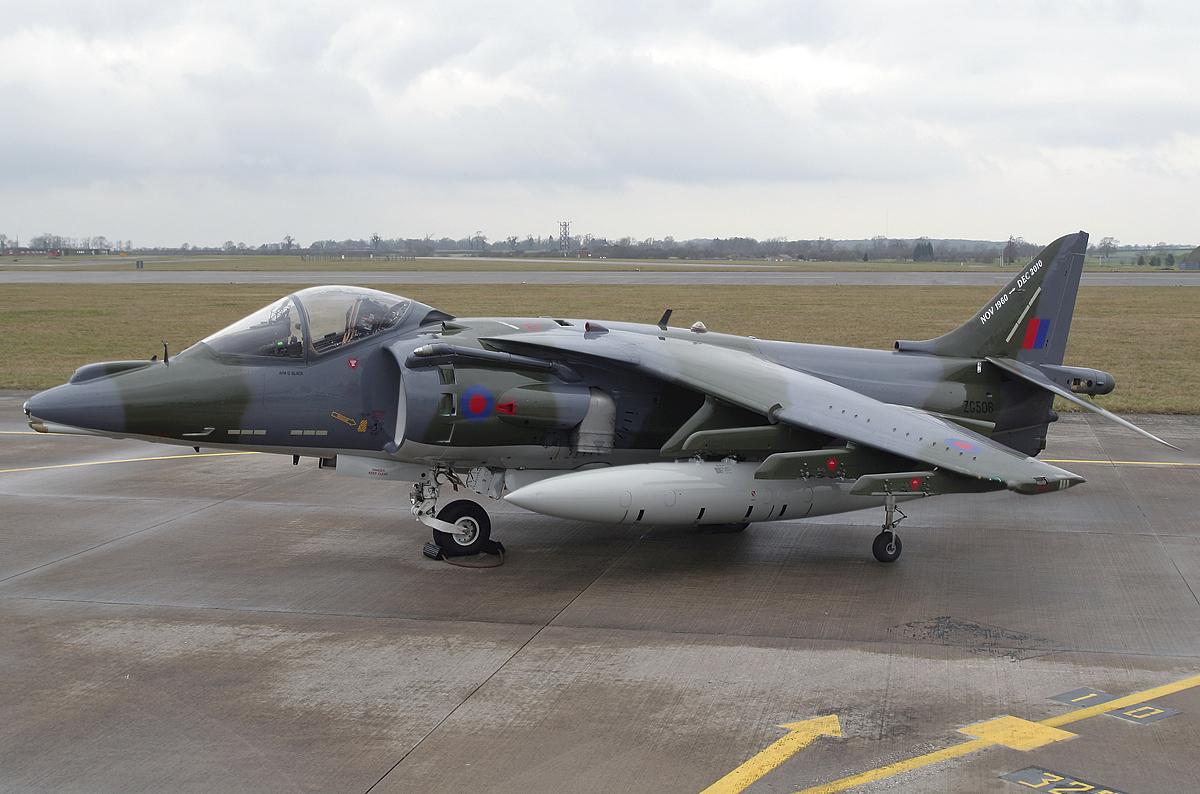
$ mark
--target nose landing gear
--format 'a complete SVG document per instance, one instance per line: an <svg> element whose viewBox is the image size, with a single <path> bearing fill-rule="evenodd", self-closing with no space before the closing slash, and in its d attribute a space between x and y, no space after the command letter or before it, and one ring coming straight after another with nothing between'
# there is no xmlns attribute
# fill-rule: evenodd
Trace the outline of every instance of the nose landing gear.
<svg viewBox="0 0 1200 794"><path fill-rule="evenodd" d="M461 499L450 502L439 511L437 505L441 485L451 483L456 491L462 483L458 476L448 469L439 469L415 483L410 497L413 516L433 530L433 542L426 545L423 553L432 559L474 555L483 552L491 554L502 554L503 545L490 539L491 523L486 510L473 500Z"/></svg>

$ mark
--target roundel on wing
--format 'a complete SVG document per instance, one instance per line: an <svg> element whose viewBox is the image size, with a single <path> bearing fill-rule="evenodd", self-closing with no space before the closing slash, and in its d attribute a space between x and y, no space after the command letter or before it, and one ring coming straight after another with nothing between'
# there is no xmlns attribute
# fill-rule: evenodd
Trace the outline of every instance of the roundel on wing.
<svg viewBox="0 0 1200 794"><path fill-rule="evenodd" d="M962 452L980 452L980 447L970 442L958 439L946 439L945 444L953 450L956 450Z"/></svg>
<svg viewBox="0 0 1200 794"><path fill-rule="evenodd" d="M495 399L492 393L485 386L477 385L464 390L461 400L460 409L462 416L473 422L482 420L491 415L495 407Z"/></svg>

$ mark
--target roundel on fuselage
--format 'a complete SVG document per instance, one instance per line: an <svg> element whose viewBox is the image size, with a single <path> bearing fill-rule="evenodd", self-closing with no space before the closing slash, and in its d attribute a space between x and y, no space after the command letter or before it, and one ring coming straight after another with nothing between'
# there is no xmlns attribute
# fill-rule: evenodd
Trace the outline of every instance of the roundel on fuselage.
<svg viewBox="0 0 1200 794"><path fill-rule="evenodd" d="M461 400L460 407L461 414L470 421L480 421L485 419L493 413L495 406L495 397L485 386L477 385L464 390Z"/></svg>

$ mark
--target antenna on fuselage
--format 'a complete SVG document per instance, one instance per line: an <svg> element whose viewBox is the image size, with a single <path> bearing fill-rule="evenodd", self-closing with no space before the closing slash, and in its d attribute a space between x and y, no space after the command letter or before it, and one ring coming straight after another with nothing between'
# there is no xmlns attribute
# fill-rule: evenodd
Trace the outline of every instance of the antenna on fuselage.
<svg viewBox="0 0 1200 794"><path fill-rule="evenodd" d="M168 342L162 341L164 349L164 355L163 360L164 364L169 366L169 357Z"/></svg>

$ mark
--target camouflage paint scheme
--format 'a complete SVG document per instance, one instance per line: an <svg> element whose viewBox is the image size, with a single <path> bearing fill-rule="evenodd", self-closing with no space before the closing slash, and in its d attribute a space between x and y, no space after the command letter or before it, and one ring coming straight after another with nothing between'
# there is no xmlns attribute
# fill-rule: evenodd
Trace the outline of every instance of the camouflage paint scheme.
<svg viewBox="0 0 1200 794"><path fill-rule="evenodd" d="M1070 487L1084 479L1034 458L1043 449L1056 393L1097 410L1078 396L1111 392L1113 378L1096 370L1061 366L1088 236L1083 231L1052 242L968 322L945 336L879 351L764 340L668 326L669 313L656 325L541 317L460 319L423 304L379 291L347 287L317 287L300 291L163 361L97 363L80 368L68 383L36 395L24 407L33 427L44 431L83 432L190 446L315 456L344 473L415 481L414 510L441 542L475 522L460 550L476 550L488 532L486 515L432 517L438 485L467 475L472 489L496 498L507 490L516 502L555 515L632 522L643 482L673 505L736 470L750 496L718 495L711 509L660 510L657 523L736 523L777 518L803 498L807 516L885 505L889 516L881 537L891 534L894 502L923 496L1008 489L1028 495ZM585 497L603 501L618 493L626 512L577 513ZM759 488L776 488L782 496L755 514Z"/></svg>

